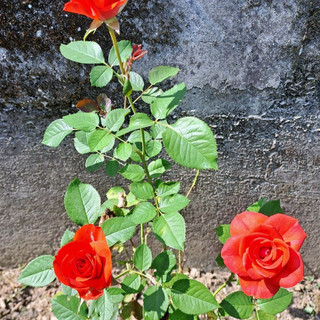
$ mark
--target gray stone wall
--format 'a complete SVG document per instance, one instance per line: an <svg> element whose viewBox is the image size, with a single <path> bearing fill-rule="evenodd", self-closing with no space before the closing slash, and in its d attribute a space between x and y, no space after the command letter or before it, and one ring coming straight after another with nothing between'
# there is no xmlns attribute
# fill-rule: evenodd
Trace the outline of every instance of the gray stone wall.
<svg viewBox="0 0 320 320"><path fill-rule="evenodd" d="M262 196L271 199L281 198L286 213L298 218L309 236L302 249L307 274L319 274L320 184L320 112L319 108L320 46L320 1L241 0L237 1L205 0L131 0L120 16L122 33L121 38L144 44L149 54L136 64L136 71L146 77L148 69L161 63L180 67L181 71L176 81L185 81L188 90L185 98L172 117L195 115L205 120L216 134L219 151L219 172L205 171L201 173L197 186L191 197L192 202L183 213L187 222L188 233L186 257L188 265L209 269L215 267L214 259L220 248L213 229L220 223L229 223L233 217ZM74 152L71 138L67 138L58 149L50 149L40 144L44 130L50 122L72 111L72 106L83 97L94 98L102 91L115 99L119 88L116 83L102 90L89 87L88 77L90 68L67 61L59 53L59 45L75 39L80 41L91 19L63 12L63 1L17 0L2 0L0 16L2 27L0 31L0 115L1 119L0 160L0 266L17 266L41 254L52 254L58 247L61 236L66 226L71 226L64 212L63 199L67 185L76 175L84 182L93 184L102 194L114 184L126 184L123 180L107 178L103 171L92 174L83 172L85 159ZM175 166L167 177L181 179L183 188L187 192L195 172ZM89 39L96 40L107 49L111 47L105 28L101 28Z"/></svg>

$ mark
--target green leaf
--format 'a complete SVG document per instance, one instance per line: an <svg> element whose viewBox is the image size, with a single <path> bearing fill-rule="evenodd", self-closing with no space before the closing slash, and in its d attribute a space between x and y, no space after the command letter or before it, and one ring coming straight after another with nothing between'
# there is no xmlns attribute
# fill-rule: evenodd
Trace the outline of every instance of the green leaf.
<svg viewBox="0 0 320 320"><path fill-rule="evenodd" d="M154 195L153 191L153 187L147 182L135 182L131 184L129 188L132 193L138 198L143 200L147 200L152 199Z"/></svg>
<svg viewBox="0 0 320 320"><path fill-rule="evenodd" d="M63 121L69 125L70 126L76 129L81 130L88 132L93 130L98 126L99 122L99 118L97 114L93 113L85 113L80 111L76 113L68 115L63 117Z"/></svg>
<svg viewBox="0 0 320 320"><path fill-rule="evenodd" d="M73 289L70 287L63 284L61 284L63 294L69 296L75 296L79 293L74 289Z"/></svg>
<svg viewBox="0 0 320 320"><path fill-rule="evenodd" d="M254 320L276 320L276 316L271 314L268 314L262 311L263 310L258 310L255 315ZM258 312L258 316L257 314Z"/></svg>
<svg viewBox="0 0 320 320"><path fill-rule="evenodd" d="M163 91L157 87L153 87L145 91L142 95L142 99L145 103L150 104L155 100L155 98L163 93Z"/></svg>
<svg viewBox="0 0 320 320"><path fill-rule="evenodd" d="M208 126L202 121L193 117L180 118L175 124L167 127L163 134L163 142L166 150L172 159L179 164L189 168L202 169L217 169L217 153L216 142L212 132Z"/></svg>
<svg viewBox="0 0 320 320"><path fill-rule="evenodd" d="M71 231L67 229L64 233L61 240L60 245L61 247L72 241L74 236L74 232Z"/></svg>
<svg viewBox="0 0 320 320"><path fill-rule="evenodd" d="M264 215L270 216L279 213L283 213L283 211L280 204L280 200L274 200L266 202L262 205L259 211L259 213L266 214Z"/></svg>
<svg viewBox="0 0 320 320"><path fill-rule="evenodd" d="M178 193L180 189L180 182L163 182L156 188L158 197L162 198L166 196Z"/></svg>
<svg viewBox="0 0 320 320"><path fill-rule="evenodd" d="M87 159L85 165L86 168L88 172L93 172L101 168L101 167L104 162L104 156L100 154L91 154Z"/></svg>
<svg viewBox="0 0 320 320"><path fill-rule="evenodd" d="M225 267L224 261L221 255L221 253L219 253L215 260L217 263L219 267Z"/></svg>
<svg viewBox="0 0 320 320"><path fill-rule="evenodd" d="M130 80L132 87L133 91L143 91L144 86L144 82L142 77L138 74L134 72L130 72Z"/></svg>
<svg viewBox="0 0 320 320"><path fill-rule="evenodd" d="M131 193L133 192L129 192L129 193L126 198L126 203L127 201L126 207L130 207L135 205L139 203L141 201L135 197L137 196L135 196ZM138 222L137 224L139 224Z"/></svg>
<svg viewBox="0 0 320 320"><path fill-rule="evenodd" d="M103 87L107 85L112 79L113 75L113 70L110 68L106 66L97 66L93 68L90 73L90 81L92 86L99 87Z"/></svg>
<svg viewBox="0 0 320 320"><path fill-rule="evenodd" d="M57 295L59 296L55 296L52 300L52 310L54 314L57 318L59 320L86 320L87 318L88 313L88 309L85 303L81 303L79 298L75 297L71 297L64 295ZM79 309L80 303L81 307Z"/></svg>
<svg viewBox="0 0 320 320"><path fill-rule="evenodd" d="M72 61L85 64L102 64L105 62L103 53L101 47L96 42L86 41L74 41L67 45L61 44L60 49L61 54L66 58Z"/></svg>
<svg viewBox="0 0 320 320"><path fill-rule="evenodd" d="M146 153L150 158L155 156L159 154L162 150L162 145L160 141L156 140L151 140L146 143Z"/></svg>
<svg viewBox="0 0 320 320"><path fill-rule="evenodd" d="M254 308L254 306L252 302L252 298L246 295L241 291L237 291L230 294L224 299L222 301L220 304L223 308L229 315L238 319L247 319L252 315Z"/></svg>
<svg viewBox="0 0 320 320"><path fill-rule="evenodd" d="M133 262L136 268L142 271L146 271L151 266L152 260L152 254L150 248L145 244L141 244L136 250L133 257Z"/></svg>
<svg viewBox="0 0 320 320"><path fill-rule="evenodd" d="M149 173L151 177L152 178L156 178L162 175L165 171L170 169L171 167L171 163L168 161L164 159L158 159L156 160L151 162L148 166Z"/></svg>
<svg viewBox="0 0 320 320"><path fill-rule="evenodd" d="M128 294L131 294L136 293L142 290L143 288L141 285L141 279L139 275L137 274L130 274L130 275L125 277L122 282L121 285L122 289Z"/></svg>
<svg viewBox="0 0 320 320"><path fill-rule="evenodd" d="M97 151L102 151L107 152L107 148L108 149L110 150L113 146L115 141L115 138L106 130L101 129L97 129L89 136L88 140L88 144L92 152Z"/></svg>
<svg viewBox="0 0 320 320"><path fill-rule="evenodd" d="M99 316L99 320L115 320L117 319L118 311L118 307L117 303L112 302L110 296L109 292L105 289L103 295L96 300L96 305L95 310L98 312Z"/></svg>
<svg viewBox="0 0 320 320"><path fill-rule="evenodd" d="M162 197L160 200L159 204L159 208L162 212L167 213L173 213L181 210L187 206L189 204L190 200L184 196L180 194L174 194L174 195Z"/></svg>
<svg viewBox="0 0 320 320"><path fill-rule="evenodd" d="M115 177L119 170L119 165L118 161L114 160L110 160L106 162L105 170L106 174L110 177Z"/></svg>
<svg viewBox="0 0 320 320"><path fill-rule="evenodd" d="M174 282L171 290L173 303L178 309L187 314L202 314L211 311L215 309L219 306L217 302L212 294L204 285L199 282L195 280L184 279Z"/></svg>
<svg viewBox="0 0 320 320"><path fill-rule="evenodd" d="M134 319L141 320L143 319L143 311L142 307L137 300L133 300L128 303L127 303L123 306L122 311L120 315L120 319L125 320L130 320Z"/></svg>
<svg viewBox="0 0 320 320"><path fill-rule="evenodd" d="M75 149L76 149L78 153L83 154L89 153L91 150L89 146L88 145L88 139L91 134L91 132L77 131L75 134L74 143Z"/></svg>
<svg viewBox="0 0 320 320"><path fill-rule="evenodd" d="M149 82L153 85L160 83L165 80L175 76L179 71L179 68L176 68L168 66L158 66L150 70L149 75Z"/></svg>
<svg viewBox="0 0 320 320"><path fill-rule="evenodd" d="M119 194L120 192L120 194L124 194L124 195L126 194L125 191L122 187L115 186L115 187L110 188L107 193L106 195L109 200L111 199L115 199L118 200Z"/></svg>
<svg viewBox="0 0 320 320"><path fill-rule="evenodd" d="M129 58L131 54L132 50L131 42L126 40L121 40L123 41L118 42L118 46L120 54L121 60L123 62ZM119 64L116 53L115 49L112 47L109 54L108 61L111 66L119 66Z"/></svg>
<svg viewBox="0 0 320 320"><path fill-rule="evenodd" d="M113 287L109 287L107 290L107 291L109 295L110 301L114 303L118 303L122 301L124 299L124 295L125 293L121 288Z"/></svg>
<svg viewBox="0 0 320 320"><path fill-rule="evenodd" d="M292 292L290 292L286 289L280 288L278 292L271 298L267 299L257 299L257 304L260 308L263 311L269 314L276 314L281 312L285 310L290 304L292 300L293 296Z"/></svg>
<svg viewBox="0 0 320 320"><path fill-rule="evenodd" d="M128 240L133 236L135 229L136 225L132 220L127 217L116 217L107 220L103 223L101 227L106 236L107 240L109 246L112 246L117 243L123 243Z"/></svg>
<svg viewBox="0 0 320 320"><path fill-rule="evenodd" d="M125 161L131 156L132 152L132 146L128 143L120 143L114 151L114 157L122 161Z"/></svg>
<svg viewBox="0 0 320 320"><path fill-rule="evenodd" d="M120 170L120 174L125 178L134 182L138 182L144 179L145 177L145 173L142 167L138 165L134 164L130 164L125 166Z"/></svg>
<svg viewBox="0 0 320 320"><path fill-rule="evenodd" d="M141 145L142 139L141 130L137 130L137 131L132 132L128 138L128 140L130 143L138 143L138 145L136 144L135 147L141 151L142 149L142 143ZM147 143L151 140L151 136L150 135L147 131L143 130L144 138L145 138L145 142Z"/></svg>
<svg viewBox="0 0 320 320"><path fill-rule="evenodd" d="M152 126L155 123L144 113L135 113L130 119L130 120L128 128L123 129L118 132L117 135L119 137L130 132L140 129Z"/></svg>
<svg viewBox="0 0 320 320"><path fill-rule="evenodd" d="M152 286L148 287L143 296L144 318L146 320L159 320L163 317L167 310L169 305L169 301L168 296L166 292L162 287L155 286Z"/></svg>
<svg viewBox="0 0 320 320"><path fill-rule="evenodd" d="M126 79L123 86L123 95L127 97L130 97L132 93L133 90L132 87L131 83L129 79Z"/></svg>
<svg viewBox="0 0 320 320"><path fill-rule="evenodd" d="M230 224L226 225L220 225L220 226L216 228L216 232L219 239L222 244L226 244L224 243L229 239L231 235L230 234Z"/></svg>
<svg viewBox="0 0 320 320"><path fill-rule="evenodd" d="M152 103L151 104L151 111L153 116L157 119L163 119L167 117L179 104L183 98L186 92L186 88L184 83L175 86L154 99Z"/></svg>
<svg viewBox="0 0 320 320"><path fill-rule="evenodd" d="M130 112L126 109L115 109L108 113L105 119L102 119L102 125L106 127L109 131L117 132L119 129L123 124L125 120L125 116Z"/></svg>
<svg viewBox="0 0 320 320"><path fill-rule="evenodd" d="M54 257L50 255L43 255L29 262L25 268L22 272L18 280L22 284L30 286L37 287L45 286L51 283L55 278L55 274L53 270L53 263Z"/></svg>
<svg viewBox="0 0 320 320"><path fill-rule="evenodd" d="M178 309L169 308L169 320L198 320L198 317L195 315L188 315L182 312Z"/></svg>
<svg viewBox="0 0 320 320"><path fill-rule="evenodd" d="M150 132L153 138L156 139L162 139L162 135L165 130L166 130L166 125L167 127L168 123L166 120L161 120L163 121L159 121L152 126L150 130Z"/></svg>
<svg viewBox="0 0 320 320"><path fill-rule="evenodd" d="M42 142L42 144L46 145L50 147L56 147L62 142L65 137L73 131L73 128L67 124L61 119L60 119L53 121L48 127L45 132Z"/></svg>
<svg viewBox="0 0 320 320"><path fill-rule="evenodd" d="M95 223L99 215L101 201L100 197L98 193L91 185L82 183L76 178L70 183L66 192L64 202L66 211L68 215L72 221L79 225L83 225L91 223Z"/></svg>
<svg viewBox="0 0 320 320"><path fill-rule="evenodd" d="M185 233L185 223L184 219L180 214L176 212L172 212L161 216L155 219L153 223L153 231L157 238L163 243L173 248L184 251Z"/></svg>
<svg viewBox="0 0 320 320"><path fill-rule="evenodd" d="M137 204L133 210L131 215L129 216L130 218L136 225L146 223L152 220L156 215L156 210L154 206L154 205L149 202L142 202L138 204Z"/></svg>
<svg viewBox="0 0 320 320"><path fill-rule="evenodd" d="M170 274L176 267L176 260L175 256L172 251L173 250L167 250L169 251L164 251L156 256L152 263L151 267L152 269L156 269L155 275L163 279L164 277L166 280L166 276Z"/></svg>
<svg viewBox="0 0 320 320"><path fill-rule="evenodd" d="M249 207L248 207L246 211L255 212L259 212L259 211L263 204L264 205L266 202L267 201L263 198L262 198L257 202L256 202Z"/></svg>

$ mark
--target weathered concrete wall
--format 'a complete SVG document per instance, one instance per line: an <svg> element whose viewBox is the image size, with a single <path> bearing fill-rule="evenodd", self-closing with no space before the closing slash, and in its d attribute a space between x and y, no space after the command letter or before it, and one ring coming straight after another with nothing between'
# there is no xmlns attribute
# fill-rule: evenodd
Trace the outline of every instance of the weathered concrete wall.
<svg viewBox="0 0 320 320"><path fill-rule="evenodd" d="M219 224L230 222L233 216L261 197L282 199L285 212L299 218L309 236L302 250L308 273L319 273L320 185L320 112L319 108L320 46L320 1L242 0L238 1L202 0L171 0L135 1L131 0L121 15L122 38L143 44L149 52L145 58L137 63L137 71L146 76L148 68L161 64L177 65L182 69L176 81L185 81L188 88L186 98L173 116L198 115L211 126L217 138L219 153L219 172L202 172L197 187L191 197L193 201L184 212L188 228L187 250L188 266L215 267L214 258L220 249L213 229ZM103 193L119 179L108 179L102 171L92 174L84 173L84 157L77 155L72 148L70 137L55 151L40 144L44 130L50 122L70 112L72 104L84 97L95 98L102 90L110 96L117 96L117 85L101 90L90 88L88 78L90 68L67 61L59 54L59 44L81 38L91 19L62 12L63 1L3 0L1 4L0 57L0 84L1 126L0 181L1 185L0 204L0 266L12 266L24 263L40 254L52 253L56 250L66 224L70 225L64 212L63 197L68 183L77 175L81 180L91 183ZM187 190L193 178L194 172L177 167L170 177L182 179L183 188ZM109 48L110 44L105 29L101 28L90 38Z"/></svg>

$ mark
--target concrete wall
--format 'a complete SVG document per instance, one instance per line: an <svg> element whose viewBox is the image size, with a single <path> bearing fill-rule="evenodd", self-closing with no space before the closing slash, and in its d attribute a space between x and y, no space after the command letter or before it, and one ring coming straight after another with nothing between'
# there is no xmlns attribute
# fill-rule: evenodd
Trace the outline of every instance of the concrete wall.
<svg viewBox="0 0 320 320"><path fill-rule="evenodd" d="M185 99L173 116L195 115L205 120L216 134L219 151L219 172L204 171L200 176L199 182L191 197L193 201L184 212L188 229L187 250L188 266L215 267L214 259L220 248L213 229L220 223L229 223L233 217L262 196L271 199L281 198L286 213L298 218L309 236L302 250L308 274L319 273L320 185L320 146L319 142L320 120L319 102L320 52L320 1L276 0L151 0L130 1L120 17L122 33L121 38L144 44L149 54L136 64L136 71L146 76L149 68L161 64L175 65L182 69L176 81L185 81L188 89ZM85 158L75 153L70 137L57 149L50 149L40 144L44 130L50 122L68 113L79 99L86 97L94 98L102 91L115 98L119 87L115 84L102 90L90 88L88 78L90 68L67 61L59 53L59 45L74 39L80 40L90 23L90 19L63 12L63 1L1 0L0 57L0 104L1 108L0 173L1 192L0 197L0 266L17 266L41 254L52 254L57 248L66 225L71 226L64 211L63 198L67 185L76 175L84 182L93 184L102 194L120 179L108 179L102 171L92 174L84 172ZM177 167L168 177L181 179L185 192L192 181L194 172ZM106 48L111 47L105 27L100 29L89 39L96 40Z"/></svg>

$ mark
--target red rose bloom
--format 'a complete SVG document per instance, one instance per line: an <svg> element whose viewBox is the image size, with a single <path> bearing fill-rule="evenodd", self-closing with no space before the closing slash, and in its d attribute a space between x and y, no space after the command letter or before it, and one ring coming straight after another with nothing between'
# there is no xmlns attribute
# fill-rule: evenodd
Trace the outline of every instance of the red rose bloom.
<svg viewBox="0 0 320 320"><path fill-rule="evenodd" d="M112 269L111 253L107 243L105 235L100 227L95 227L91 223L80 228L75 234L73 240L61 248L58 252L53 263L54 271L59 281L68 286L77 290L81 298L88 300L97 299L103 294L103 289L110 286Z"/></svg>
<svg viewBox="0 0 320 320"><path fill-rule="evenodd" d="M260 213L252 212L243 212L235 217L231 224L230 229L231 236L224 245L221 254L225 264L232 272L238 275L240 284L243 291L246 295L257 298L266 299L271 297L276 294L280 287L288 288L294 286L303 279L304 271L303 262L300 255L299 250L306 237L306 235L296 219L282 214L278 214L268 217Z"/></svg>
<svg viewBox="0 0 320 320"><path fill-rule="evenodd" d="M70 0L70 2L66 3L63 10L66 11L79 14L84 15L95 20L105 21L110 19L116 16L124 7L128 0Z"/></svg>

